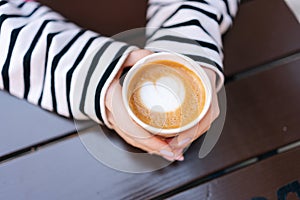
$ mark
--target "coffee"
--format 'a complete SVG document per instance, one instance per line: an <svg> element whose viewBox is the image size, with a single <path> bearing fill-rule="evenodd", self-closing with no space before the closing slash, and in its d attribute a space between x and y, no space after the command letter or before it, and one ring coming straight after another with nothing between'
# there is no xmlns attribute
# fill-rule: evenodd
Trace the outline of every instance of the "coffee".
<svg viewBox="0 0 300 200"><path fill-rule="evenodd" d="M173 129L182 127L188 124L197 118L204 108L206 96L205 90L202 82L197 74L182 64L180 63L168 60L158 60L144 64L134 75L133 75L129 83L127 93L127 97L130 108L137 118L143 122L153 127L164 129Z"/></svg>

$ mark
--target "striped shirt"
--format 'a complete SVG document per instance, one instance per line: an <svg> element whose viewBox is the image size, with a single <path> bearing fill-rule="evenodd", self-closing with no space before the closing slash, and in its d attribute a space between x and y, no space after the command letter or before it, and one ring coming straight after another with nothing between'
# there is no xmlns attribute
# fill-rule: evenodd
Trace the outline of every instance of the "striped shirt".
<svg viewBox="0 0 300 200"><path fill-rule="evenodd" d="M104 123L108 125L105 112L104 100L107 89L129 53L139 48L79 27L66 19L46 6L34 1L14 0L0 0L0 88L17 97L22 98L47 110L52 111L66 117L78 119L92 119L98 123ZM221 83L223 79L222 70L222 62L223 58L221 37L231 24L238 8L238 0L149 0L147 14L147 42L145 48L154 51L172 51L186 55L192 58L201 65L213 69L219 76Z"/></svg>

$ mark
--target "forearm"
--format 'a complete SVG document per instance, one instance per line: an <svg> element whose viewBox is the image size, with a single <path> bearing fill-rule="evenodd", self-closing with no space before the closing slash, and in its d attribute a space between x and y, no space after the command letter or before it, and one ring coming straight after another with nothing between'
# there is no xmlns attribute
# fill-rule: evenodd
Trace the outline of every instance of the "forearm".
<svg viewBox="0 0 300 200"><path fill-rule="evenodd" d="M56 112L61 115L78 119L86 119L90 118L99 123L106 119L104 105L104 99L107 88L129 52L136 48L125 43L118 42L88 30L83 29L66 20L61 16L48 8L36 2L10 1L1 1L0 12L0 45L1 49L0 54L0 88L6 90L17 97L26 99L30 102L39 105L45 109Z"/></svg>
<svg viewBox="0 0 300 200"><path fill-rule="evenodd" d="M215 0L203 1L169 0L150 0L147 15L148 20L147 27L147 31L148 39L146 48L155 51L172 51L186 55L197 61L201 65L214 70L218 74L221 81L224 79L222 74L223 68L222 35L229 28L237 11L238 1L236 0Z"/></svg>

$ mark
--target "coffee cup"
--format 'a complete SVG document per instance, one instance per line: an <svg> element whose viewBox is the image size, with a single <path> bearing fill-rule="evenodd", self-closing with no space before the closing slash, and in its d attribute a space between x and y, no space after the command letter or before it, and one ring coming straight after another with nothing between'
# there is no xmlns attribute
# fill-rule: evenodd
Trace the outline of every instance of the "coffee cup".
<svg viewBox="0 0 300 200"><path fill-rule="evenodd" d="M124 79L122 91L123 102L130 117L139 125L151 133L166 137L175 136L181 132L189 129L196 125L205 115L210 107L212 96L212 90L209 78L200 65L188 57L175 53L162 52L164 53L155 53L147 56L138 61L129 71Z"/></svg>

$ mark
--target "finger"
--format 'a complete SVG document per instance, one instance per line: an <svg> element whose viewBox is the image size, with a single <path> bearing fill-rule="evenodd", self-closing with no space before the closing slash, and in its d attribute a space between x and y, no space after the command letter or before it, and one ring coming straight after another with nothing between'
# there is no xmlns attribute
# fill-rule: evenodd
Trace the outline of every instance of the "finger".
<svg viewBox="0 0 300 200"><path fill-rule="evenodd" d="M108 110L111 111L112 109L113 93L113 89L111 89L115 86L114 85L118 83L117 79L114 79L107 90L107 92L105 96L105 105Z"/></svg>
<svg viewBox="0 0 300 200"><path fill-rule="evenodd" d="M115 79L120 79L123 73L124 73L124 69L127 68L131 67L138 61L148 55L152 54L154 53L148 50L142 49L138 49L140 50L135 50L129 53L129 54L125 60L119 71L116 76Z"/></svg>
<svg viewBox="0 0 300 200"><path fill-rule="evenodd" d="M135 142L133 138L129 137L127 133L126 135L122 130L117 127L114 119L111 112L108 112L108 118L110 122L111 122L114 129L127 143L138 148L140 148L140 146ZM149 152L151 152L151 149L147 147L142 147L142 150Z"/></svg>
<svg viewBox="0 0 300 200"><path fill-rule="evenodd" d="M113 117L111 113L113 106L112 104L113 100L113 93L114 93L118 83L118 81L113 81L113 82L110 87L108 94L107 92L106 103L107 108L108 106L108 110L107 114L108 120L112 125L115 130L118 131L119 135L128 143L138 148L140 148L148 152L152 153L153 151L152 149L147 147L148 146L142 146L138 143L131 138L133 137L131 137L115 125L116 124ZM164 156L165 158L171 161L171 160L175 160L174 159L165 155ZM153 139L151 142L153 143ZM152 147L154 147L153 145L152 143ZM166 145L168 144L164 144L162 145ZM150 136L153 137L155 136Z"/></svg>
<svg viewBox="0 0 300 200"><path fill-rule="evenodd" d="M115 78L111 84L109 88L111 88L112 83L113 84L115 84L119 81L117 81L120 77L122 74L123 69L130 66L134 65L137 61L148 55L152 54L154 53L148 50L142 49L138 49L140 50L135 50L131 52L125 60L121 68L117 74ZM107 106L107 107L110 111L112 108L111 101L112 103L112 93L110 89L109 90L108 88L106 96L106 100L105 102Z"/></svg>
<svg viewBox="0 0 300 200"><path fill-rule="evenodd" d="M212 121L214 121L219 115L219 111L220 113L219 109L218 100L216 89L216 85L215 87L216 81L216 73L212 70L207 68L203 68L206 73L208 76L210 80L212 88L212 98L211 107L213 108L212 111Z"/></svg>
<svg viewBox="0 0 300 200"><path fill-rule="evenodd" d="M188 130L181 133L170 142L171 147L174 148L178 148L187 146L203 134L210 128L212 122L218 117L219 113L219 108L217 98L215 93L215 96L213 97L212 104L204 117L197 125Z"/></svg>
<svg viewBox="0 0 300 200"><path fill-rule="evenodd" d="M165 157L174 158L175 154L168 144L163 140L151 134L147 131L138 125L134 122L132 120L128 114L122 101L121 95L121 86L118 84L112 84L112 109L111 113L114 120L114 126L117 132L127 139L130 144L136 147L147 150L149 152L157 154Z"/></svg>
<svg viewBox="0 0 300 200"><path fill-rule="evenodd" d="M170 141L170 146L173 148L184 148L192 143L192 142L203 134L204 134L208 127L210 127L210 125L212 121L212 112L210 108L209 110L203 119L195 126L181 133L179 133L179 135L174 138L173 139L171 143Z"/></svg>
<svg viewBox="0 0 300 200"><path fill-rule="evenodd" d="M173 148L180 148L185 147L189 145L195 140L208 130L211 124L219 115L219 108L217 94L215 88L215 74L216 73L211 70L207 69L206 71L208 76L210 79L212 86L213 91L212 92L212 98L211 105L209 109L204 117L197 125L190 129L181 133L170 142L170 146Z"/></svg>
<svg viewBox="0 0 300 200"><path fill-rule="evenodd" d="M182 143L182 145L180 146L177 145L178 144L178 142L176 138L174 138L174 143L172 146L172 143L170 144L173 149L175 148L175 153L177 160L183 159L185 158L183 156L179 159L178 158L185 153L185 152L191 144L191 143L204 133L208 131L210 127L211 126L207 126L204 130L198 132L201 132L202 134L199 134L199 136L187 141L186 143ZM175 144L176 144L175 146L174 144Z"/></svg>
<svg viewBox="0 0 300 200"><path fill-rule="evenodd" d="M154 53L148 50L142 49L138 49L140 50L136 50L132 51L124 62L123 67L127 67L132 66L139 60L146 56L151 55L149 54L153 54Z"/></svg>
<svg viewBox="0 0 300 200"><path fill-rule="evenodd" d="M130 144L135 147L140 148L140 146L132 139L134 138L129 137L127 133L126 135L122 130L117 127L114 119L111 113L112 112L108 112L108 118L112 124L112 125L114 129L118 134L120 136L129 144ZM151 149L147 147L142 147L141 149L148 152L151 152Z"/></svg>
<svg viewBox="0 0 300 200"><path fill-rule="evenodd" d="M174 157L166 156L168 155L163 155L154 151L150 148L140 143L132 138L127 134L125 133L120 129L117 126L113 125L114 130L118 133L120 137L121 137L129 144L135 147L145 151L151 154L156 154L165 158L166 160L170 161L174 161L175 159ZM109 113L109 118L112 124L115 124L114 120L110 112ZM179 160L183 160L183 158L179 157L178 158Z"/></svg>
<svg viewBox="0 0 300 200"><path fill-rule="evenodd" d="M211 108L212 106L212 114L211 119L212 117L212 122L219 116L220 112L218 100L217 94L215 90L213 92L212 103Z"/></svg>

